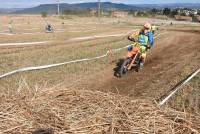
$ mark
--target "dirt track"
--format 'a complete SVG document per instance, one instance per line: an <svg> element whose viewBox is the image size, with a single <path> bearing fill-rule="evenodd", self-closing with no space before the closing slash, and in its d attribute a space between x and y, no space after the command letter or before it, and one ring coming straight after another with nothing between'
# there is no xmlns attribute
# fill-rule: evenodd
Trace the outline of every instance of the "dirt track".
<svg viewBox="0 0 200 134"><path fill-rule="evenodd" d="M122 78L117 78L113 75L114 71L111 71L115 66L106 70L94 79L90 80L89 84L89 88L97 90L102 90L106 92L118 92L124 95L128 95L135 98L154 99L160 97L169 91L171 87L172 87L180 80L188 74L195 70L195 69L199 68L200 54L200 44L199 33L196 33L196 31L186 31L182 32L177 29L175 30L167 30L166 34L163 35L156 39L153 49L149 52L147 61L144 68L138 73L133 71L126 76ZM84 84L86 85L89 83L87 82Z"/></svg>
<svg viewBox="0 0 200 134"><path fill-rule="evenodd" d="M57 134L66 132L75 133L107 133L112 133L108 129L118 132L129 133L135 130L139 133L199 133L199 115L191 117L191 113L179 112L174 110L176 107L168 105L174 109L158 108L151 100L160 97L170 90L177 82L196 69L200 67L200 31L199 26L192 26L188 24L187 28L182 25L167 26L166 32L156 39L153 49L149 52L147 61L143 69L139 72L131 72L126 76L122 78L114 77L114 70L118 61L114 61L109 65L107 57L101 60L87 62L38 71L20 73L1 80L0 115L1 116L0 131L7 133L29 133L37 128L53 128ZM78 33L68 32L61 34L47 34L35 36L25 35L15 36L4 38L5 34L1 39L1 43L16 42L22 42L39 41L43 38L46 40L55 40L58 41L49 45L24 47L20 46L1 47L1 64L0 68L1 72L15 68L26 66L49 64L87 57L91 57L105 53L109 49L123 47L129 42L124 38L105 38L88 41L74 41L77 43L68 43L66 40L83 36L100 35L106 32L122 32L131 30L132 26L125 27L121 24L113 27L106 26L96 27L99 25L94 23L92 28L89 24L84 28L87 30L94 28L100 28L95 31L83 33ZM66 20L72 22L65 28L69 30L79 30L84 27L79 25L80 22L85 25L79 18L77 22L74 19ZM112 56L114 60L123 58L126 50ZM89 125L102 124L105 123L107 125L91 127ZM120 95L103 92L119 92ZM139 21L145 22L143 18ZM184 90L193 90L189 88ZM81 130L76 132L77 128ZM134 17L133 21L137 21ZM38 26L42 27L42 23ZM79 55L80 49L82 53ZM96 131L99 127L100 131ZM104 91L99 92L95 90Z"/></svg>

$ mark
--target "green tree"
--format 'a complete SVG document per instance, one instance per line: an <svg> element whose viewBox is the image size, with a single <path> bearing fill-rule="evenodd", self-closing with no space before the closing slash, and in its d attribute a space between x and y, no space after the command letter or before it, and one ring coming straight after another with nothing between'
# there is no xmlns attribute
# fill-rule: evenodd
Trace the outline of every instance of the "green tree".
<svg viewBox="0 0 200 134"><path fill-rule="evenodd" d="M169 8L164 8L163 11L163 15L167 15L167 16L171 14L171 9Z"/></svg>
<svg viewBox="0 0 200 134"><path fill-rule="evenodd" d="M171 11L171 16L174 17L176 15L178 15L178 11L179 10L175 9Z"/></svg>
<svg viewBox="0 0 200 134"><path fill-rule="evenodd" d="M196 16L192 16L192 21L195 22L199 22L199 21Z"/></svg>
<svg viewBox="0 0 200 134"><path fill-rule="evenodd" d="M159 10L155 8L154 8L150 11L154 14L155 14L159 12Z"/></svg>
<svg viewBox="0 0 200 134"><path fill-rule="evenodd" d="M46 18L48 15L48 13L46 12L41 12L41 16L44 18Z"/></svg>
<svg viewBox="0 0 200 134"><path fill-rule="evenodd" d="M197 14L200 15L200 9L199 9Z"/></svg>
<svg viewBox="0 0 200 134"><path fill-rule="evenodd" d="M181 12L183 13L180 13L181 16L185 16L185 13Z"/></svg>
<svg viewBox="0 0 200 134"><path fill-rule="evenodd" d="M84 16L90 16L90 10L88 9L84 9L86 10L64 10L63 13L65 15L71 15Z"/></svg>

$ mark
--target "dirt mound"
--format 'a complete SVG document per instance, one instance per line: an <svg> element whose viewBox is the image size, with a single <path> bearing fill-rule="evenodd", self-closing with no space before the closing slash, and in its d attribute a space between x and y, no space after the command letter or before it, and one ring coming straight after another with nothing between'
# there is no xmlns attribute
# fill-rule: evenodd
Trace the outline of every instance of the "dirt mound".
<svg viewBox="0 0 200 134"><path fill-rule="evenodd" d="M46 90L42 90L38 92L33 92L33 90L27 90L19 94L19 92L11 95L2 95L0 101L0 131L3 133L17 133L19 134L30 133L38 128L52 129L56 133L92 133L90 134L99 133L173 133L185 133L200 132L200 118L190 114L178 112L170 109L160 109L153 104L148 102L147 100L132 100L128 97L124 97L120 95L111 93L105 93L97 91L77 90L69 90L50 89Z"/></svg>

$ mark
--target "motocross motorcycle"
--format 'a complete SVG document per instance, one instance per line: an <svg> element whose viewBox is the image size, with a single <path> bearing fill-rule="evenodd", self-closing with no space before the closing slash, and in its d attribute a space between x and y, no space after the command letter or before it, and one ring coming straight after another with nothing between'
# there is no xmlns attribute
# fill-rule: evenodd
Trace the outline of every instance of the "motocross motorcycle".
<svg viewBox="0 0 200 134"><path fill-rule="evenodd" d="M121 77L126 74L126 73L132 69L136 69L134 70L138 72L140 68L140 64L142 56L141 52L140 51L140 45L137 43L135 43L133 44L130 46L129 46L127 55L123 63L120 68L118 73L119 75L119 77Z"/></svg>

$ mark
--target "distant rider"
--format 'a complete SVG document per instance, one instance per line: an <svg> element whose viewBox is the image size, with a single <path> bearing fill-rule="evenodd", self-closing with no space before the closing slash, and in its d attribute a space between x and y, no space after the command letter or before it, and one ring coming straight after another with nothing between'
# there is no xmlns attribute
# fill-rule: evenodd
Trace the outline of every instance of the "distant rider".
<svg viewBox="0 0 200 134"><path fill-rule="evenodd" d="M13 25L13 21L12 19L9 23L8 28L10 33L13 33L13 28L12 23Z"/></svg>
<svg viewBox="0 0 200 134"><path fill-rule="evenodd" d="M142 55L142 57L140 62L140 66L141 68L144 64L146 59L146 51L152 47L153 45L154 40L153 38L153 34L151 30L151 24L147 22L148 23L145 23L143 27L139 32L135 33L132 33L129 37L128 35L128 39L134 42L137 42L140 46L140 51ZM130 51L133 49L134 45L130 45L128 48L129 52Z"/></svg>
<svg viewBox="0 0 200 134"><path fill-rule="evenodd" d="M45 28L46 32L53 32L53 28L51 24L47 24Z"/></svg>

